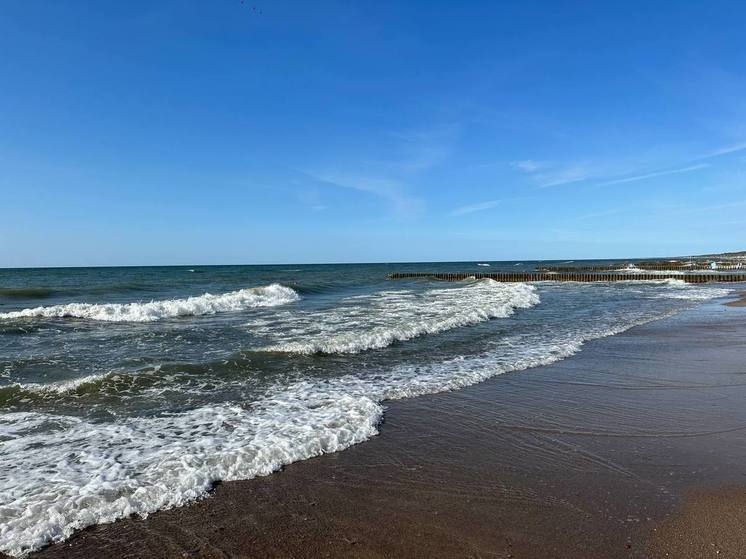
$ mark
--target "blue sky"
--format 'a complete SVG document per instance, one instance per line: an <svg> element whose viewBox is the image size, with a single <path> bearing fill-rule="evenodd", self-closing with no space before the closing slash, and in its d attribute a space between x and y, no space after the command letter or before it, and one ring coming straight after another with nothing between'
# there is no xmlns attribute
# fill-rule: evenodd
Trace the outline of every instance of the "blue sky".
<svg viewBox="0 0 746 559"><path fill-rule="evenodd" d="M257 1L69 2L5 0L0 23L0 266L182 264L587 258L668 255L746 249L746 5L739 2L435 2L265 2Z"/></svg>

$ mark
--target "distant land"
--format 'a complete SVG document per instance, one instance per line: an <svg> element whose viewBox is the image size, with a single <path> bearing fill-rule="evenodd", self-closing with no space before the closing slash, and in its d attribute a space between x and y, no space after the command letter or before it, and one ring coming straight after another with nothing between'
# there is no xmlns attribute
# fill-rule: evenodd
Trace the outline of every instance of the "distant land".
<svg viewBox="0 0 746 559"><path fill-rule="evenodd" d="M696 257L694 258L716 258L739 259L746 259L746 251L740 251L736 252L726 252L714 254L709 254Z"/></svg>

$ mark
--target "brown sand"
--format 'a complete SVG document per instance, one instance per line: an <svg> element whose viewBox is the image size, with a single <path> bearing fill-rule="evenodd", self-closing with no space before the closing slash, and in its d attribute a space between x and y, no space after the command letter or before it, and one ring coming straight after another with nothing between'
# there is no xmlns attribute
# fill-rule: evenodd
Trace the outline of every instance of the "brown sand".
<svg viewBox="0 0 746 559"><path fill-rule="evenodd" d="M726 303L727 306L738 307L742 307L746 306L746 292L742 292L739 299L737 300Z"/></svg>
<svg viewBox="0 0 746 559"><path fill-rule="evenodd" d="M688 495L683 506L677 514L662 523L657 530L659 537L655 539L650 550L656 557L689 558L693 559L719 557L726 558L742 558L746 556L744 545L746 541L746 488L736 487L712 491L695 491Z"/></svg>
<svg viewBox="0 0 746 559"><path fill-rule="evenodd" d="M53 545L32 557L88 558L93 557L468 557L513 558L746 557L744 490L718 489L746 483L746 312L710 304L703 309L633 329L624 334L590 342L579 355L551 366L501 376L465 390L390 403L380 436L346 451L298 463L266 478L219 484L210 497L187 507L155 513L145 520L132 518L84 530L63 544ZM684 501L692 487L699 490Z"/></svg>

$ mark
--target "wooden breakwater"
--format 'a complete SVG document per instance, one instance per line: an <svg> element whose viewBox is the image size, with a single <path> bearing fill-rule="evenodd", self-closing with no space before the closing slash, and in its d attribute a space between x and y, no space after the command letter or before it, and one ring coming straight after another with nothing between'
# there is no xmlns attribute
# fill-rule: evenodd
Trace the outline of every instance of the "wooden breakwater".
<svg viewBox="0 0 746 559"><path fill-rule="evenodd" d="M500 282L529 282L548 281L571 282L607 282L675 279L690 283L735 282L746 282L746 273L726 273L668 274L649 274L641 273L635 274L613 273L586 273L582 272L568 273L534 272L513 273L509 272L483 273L440 273L418 272L390 273L387 279L433 279L447 281L459 281L471 279L490 279Z"/></svg>

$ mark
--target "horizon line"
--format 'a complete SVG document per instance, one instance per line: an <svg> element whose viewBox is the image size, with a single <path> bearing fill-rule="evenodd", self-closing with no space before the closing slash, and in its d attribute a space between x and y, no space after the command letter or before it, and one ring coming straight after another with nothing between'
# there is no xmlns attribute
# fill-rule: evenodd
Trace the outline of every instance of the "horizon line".
<svg viewBox="0 0 746 559"><path fill-rule="evenodd" d="M690 258L701 258L742 252L746 251L725 251L700 254L674 255L609 257L601 258L582 258L560 257L556 258L500 259L436 260L422 260L418 261L410 260L355 262L309 262L305 263L295 262L239 264L137 264L111 265L27 266L0 266L0 271L12 270L59 269L154 268L199 268L222 267L265 267L288 266L335 266L415 264L481 263L550 262L571 260L575 262L584 261L602 261L641 260L675 258L679 259Z"/></svg>

